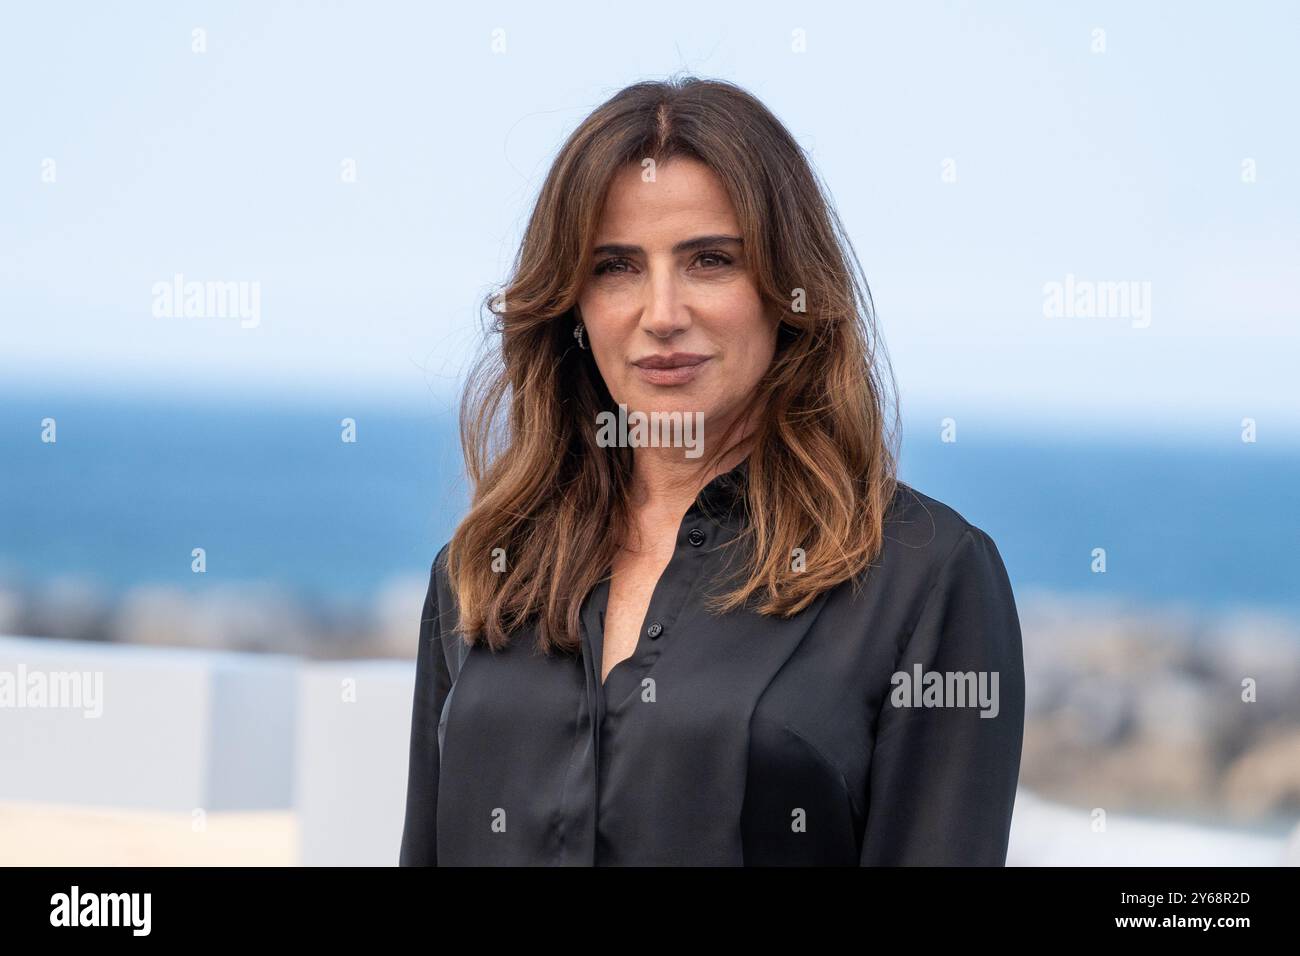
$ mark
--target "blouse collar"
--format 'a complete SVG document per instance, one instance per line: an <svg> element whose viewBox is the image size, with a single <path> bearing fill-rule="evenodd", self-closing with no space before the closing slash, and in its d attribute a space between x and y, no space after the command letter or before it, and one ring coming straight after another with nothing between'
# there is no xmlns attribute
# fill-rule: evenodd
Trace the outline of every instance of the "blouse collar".
<svg viewBox="0 0 1300 956"><path fill-rule="evenodd" d="M749 472L749 459L747 457L732 469L713 478L698 494L692 509L716 520L729 523L729 519L742 515Z"/></svg>

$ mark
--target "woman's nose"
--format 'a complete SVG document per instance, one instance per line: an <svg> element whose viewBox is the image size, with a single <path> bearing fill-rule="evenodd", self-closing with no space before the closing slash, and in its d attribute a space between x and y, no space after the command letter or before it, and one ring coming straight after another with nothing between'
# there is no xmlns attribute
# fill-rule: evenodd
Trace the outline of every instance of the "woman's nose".
<svg viewBox="0 0 1300 956"><path fill-rule="evenodd" d="M650 279L646 284L646 300L643 305L641 324L645 330L660 338L667 338L689 327L691 323L689 312L678 278L669 270L651 274Z"/></svg>

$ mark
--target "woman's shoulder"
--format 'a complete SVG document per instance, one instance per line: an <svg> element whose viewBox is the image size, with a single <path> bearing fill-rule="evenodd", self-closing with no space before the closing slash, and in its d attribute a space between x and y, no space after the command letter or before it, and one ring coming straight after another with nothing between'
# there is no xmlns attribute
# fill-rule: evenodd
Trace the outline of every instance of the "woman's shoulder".
<svg viewBox="0 0 1300 956"><path fill-rule="evenodd" d="M447 614L454 605L455 600L454 591L451 586L447 563L451 540L443 544L434 557L431 567L428 589L428 601L434 606L438 607L442 614Z"/></svg>
<svg viewBox="0 0 1300 956"><path fill-rule="evenodd" d="M977 563L1001 565L1001 557L990 535L951 505L922 492L910 484L899 481L883 521L883 546L881 563L887 567L892 565L920 583L933 583L942 569L957 563Z"/></svg>
<svg viewBox="0 0 1300 956"><path fill-rule="evenodd" d="M431 576L436 579L440 576L445 580L447 572L447 558L451 542L450 539L443 544L434 557L431 568Z"/></svg>

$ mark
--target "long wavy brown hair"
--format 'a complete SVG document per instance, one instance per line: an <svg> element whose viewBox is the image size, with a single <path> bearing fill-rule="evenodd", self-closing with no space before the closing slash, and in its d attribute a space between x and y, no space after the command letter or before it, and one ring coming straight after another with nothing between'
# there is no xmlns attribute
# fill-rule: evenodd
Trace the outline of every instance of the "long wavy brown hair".
<svg viewBox="0 0 1300 956"><path fill-rule="evenodd" d="M447 566L463 639L499 648L521 627L534 624L541 649L578 650L579 611L588 593L607 573L634 523L628 508L633 449L596 444L597 414L617 409L590 352L576 348L574 307L591 267L595 232L610 181L626 164L688 156L709 166L725 186L737 214L752 276L766 305L781 317L776 355L754 393L744 503L746 555L731 590L709 603L714 614L749 606L761 614L787 616L798 613L824 591L865 573L881 549L883 520L896 490L898 415L892 371L876 330L874 308L860 264L826 191L797 142L761 101L734 84L688 76L628 86L601 105L570 135L552 164L531 215L508 282L483 303L491 315L490 344L469 375L460 411L460 437L472 490L472 506L448 545ZM741 445L724 441L701 469Z"/></svg>

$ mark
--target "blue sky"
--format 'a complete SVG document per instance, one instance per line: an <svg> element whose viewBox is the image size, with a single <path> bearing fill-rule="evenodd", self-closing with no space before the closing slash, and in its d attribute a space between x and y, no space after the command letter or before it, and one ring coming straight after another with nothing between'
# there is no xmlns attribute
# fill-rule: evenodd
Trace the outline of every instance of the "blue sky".
<svg viewBox="0 0 1300 956"><path fill-rule="evenodd" d="M588 111L625 84L682 70L737 81L765 101L805 146L833 194L872 289L907 413L1047 421L1050 427L1207 430L1234 437L1244 416L1258 418L1262 435L1300 434L1300 132L1294 119L1300 10L1295 4L1101 3L631 5L500 3L453 9L403 3L141 3L113 10L89 2L10 5L0 30L0 374L11 385L359 398L412 405L453 393L479 342L479 301L504 275L533 198L559 142ZM190 279L259 282L261 323L153 316L151 287L179 273ZM1150 325L1111 316L1046 318L1043 285L1066 278L1149 283ZM206 30L206 53L193 52L193 29ZM340 182L344 161L355 160L356 182ZM504 30L505 52L492 52L493 30Z"/></svg>

